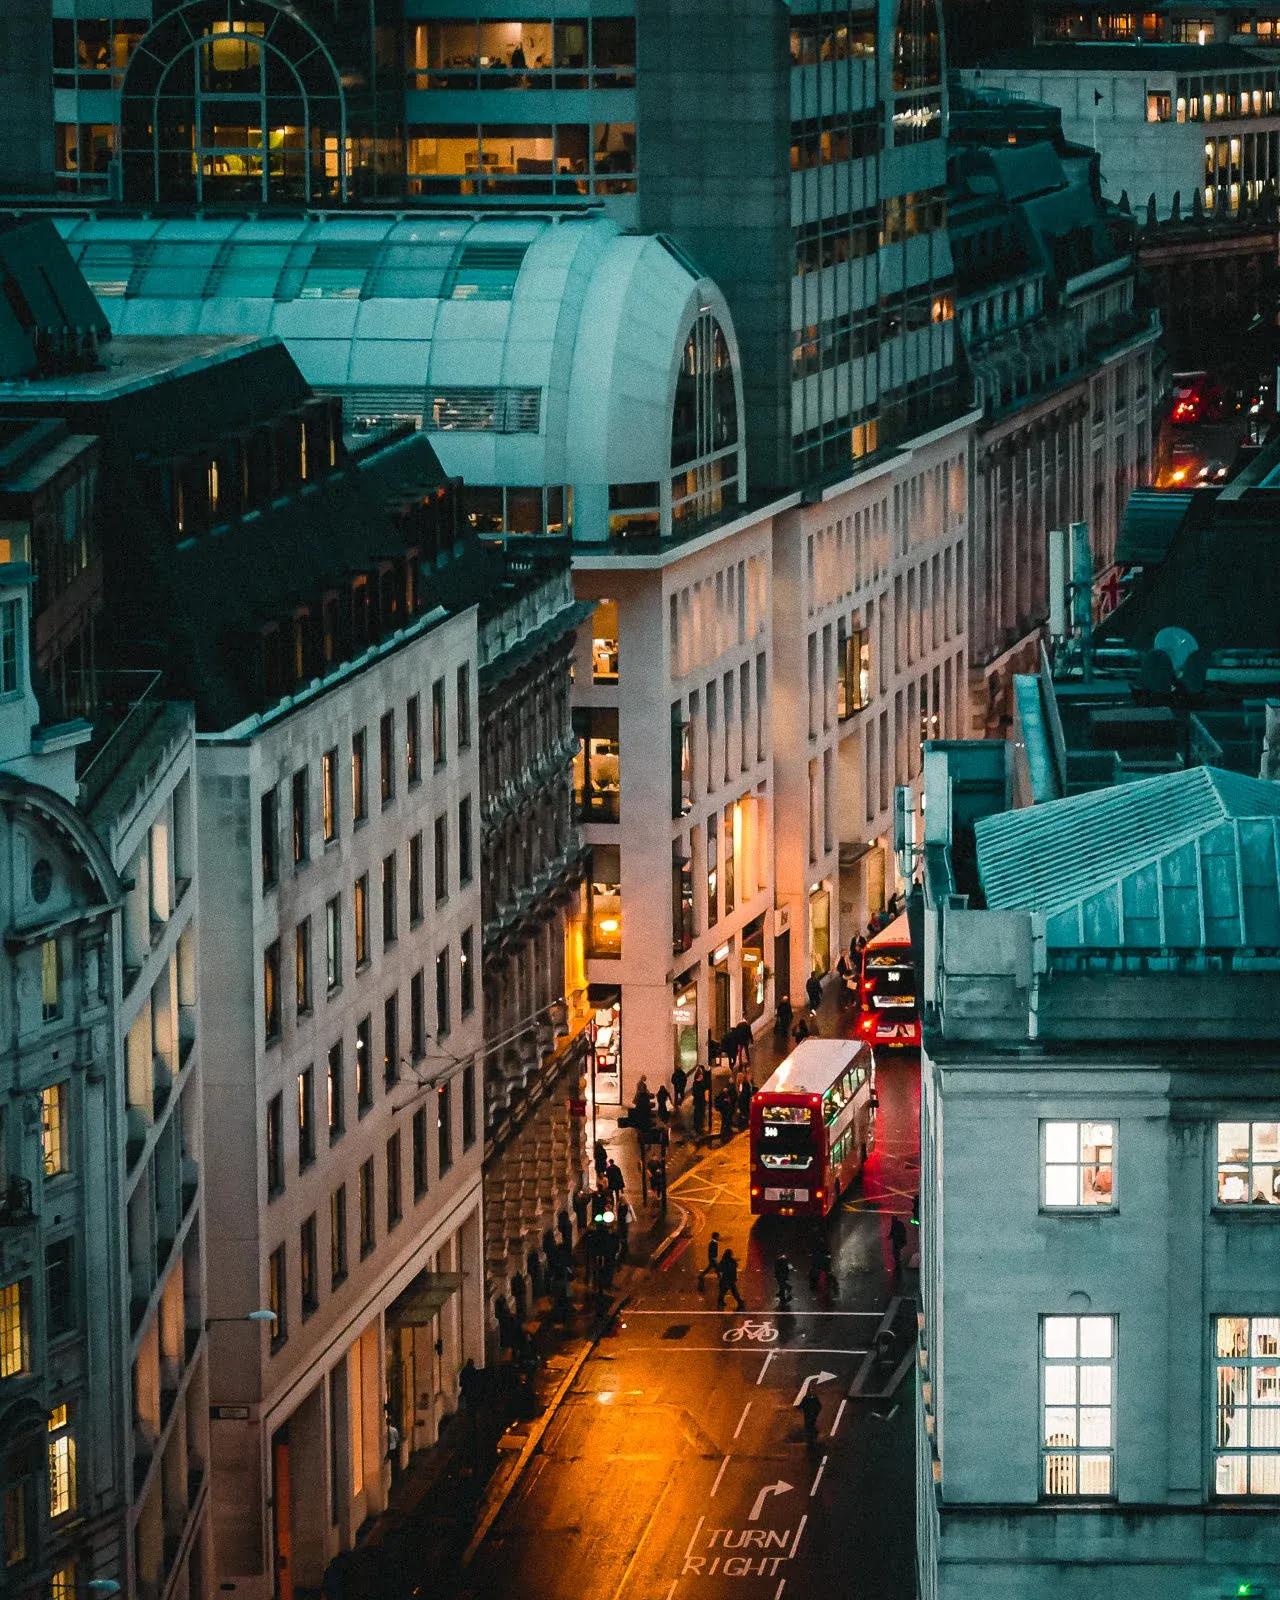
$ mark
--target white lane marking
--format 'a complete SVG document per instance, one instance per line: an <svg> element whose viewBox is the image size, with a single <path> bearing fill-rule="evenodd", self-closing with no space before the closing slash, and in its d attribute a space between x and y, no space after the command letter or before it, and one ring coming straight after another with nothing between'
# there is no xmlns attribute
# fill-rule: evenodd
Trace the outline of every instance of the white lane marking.
<svg viewBox="0 0 1280 1600"><path fill-rule="evenodd" d="M675 1321L690 1317L719 1317L734 1316L733 1312L702 1308L638 1308L629 1305L626 1310L627 1317L641 1316L662 1317ZM848 1317L871 1318L878 1321L883 1319L884 1311L832 1310L789 1310L786 1314L791 1317Z"/></svg>
<svg viewBox="0 0 1280 1600"><path fill-rule="evenodd" d="M667 1592L665 1600L673 1600L678 1580L673 1580Z"/></svg>
<svg viewBox="0 0 1280 1600"><path fill-rule="evenodd" d="M664 1485L663 1489L656 1502L614 1594L613 1600L619 1600L635 1567L641 1550L657 1518L661 1506L675 1478L670 1476Z"/></svg>
<svg viewBox="0 0 1280 1600"><path fill-rule="evenodd" d="M787 1580L784 1577L780 1582L778 1587L775 1593L774 1600L780 1600L786 1585ZM667 1600L671 1600L670 1595Z"/></svg>
<svg viewBox="0 0 1280 1600"><path fill-rule="evenodd" d="M747 1401L734 1432L733 1439L737 1440L741 1432L752 1405L752 1401Z"/></svg>
<svg viewBox="0 0 1280 1600"><path fill-rule="evenodd" d="M762 1368L757 1380L757 1386L762 1384L770 1364L772 1362L775 1352L770 1350L765 1356Z"/></svg>
<svg viewBox="0 0 1280 1600"><path fill-rule="evenodd" d="M685 1561L689 1559L706 1517L700 1515L686 1550Z"/></svg>
<svg viewBox="0 0 1280 1600"><path fill-rule="evenodd" d="M771 1351L770 1355L792 1354L799 1355L828 1354L833 1356L862 1357L868 1353L866 1348L809 1347L804 1345L791 1346L781 1346ZM760 1353L759 1346L753 1345L732 1344L727 1346L693 1346L681 1345L681 1353L712 1353L756 1355ZM606 1359L612 1360L620 1358L610 1354ZM622 1352L623 1357L634 1352Z"/></svg>
<svg viewBox="0 0 1280 1600"><path fill-rule="evenodd" d="M801 1516L800 1520L792 1546L790 1554L790 1559L794 1559L807 1521L807 1513Z"/></svg>
<svg viewBox="0 0 1280 1600"><path fill-rule="evenodd" d="M847 1398L842 1398L839 1405L832 1427L830 1431L829 1437L834 1438L845 1410L847 1402Z"/></svg>
<svg viewBox="0 0 1280 1600"><path fill-rule="evenodd" d="M816 1496L828 1459L828 1455L823 1455L811 1487L810 1494L810 1499Z"/></svg>
<svg viewBox="0 0 1280 1600"><path fill-rule="evenodd" d="M759 1520L766 1499L771 1496L779 1496L791 1491L793 1486L784 1480L779 1479L775 1483L762 1487L758 1493L748 1520L753 1522Z"/></svg>
<svg viewBox="0 0 1280 1600"><path fill-rule="evenodd" d="M731 1456L727 1453L723 1459L710 1492L710 1496L714 1497L717 1492Z"/></svg>
<svg viewBox="0 0 1280 1600"><path fill-rule="evenodd" d="M817 1373L806 1376L801 1385L793 1405L798 1408L804 1399L810 1387L834 1380L837 1374L821 1370Z"/></svg>

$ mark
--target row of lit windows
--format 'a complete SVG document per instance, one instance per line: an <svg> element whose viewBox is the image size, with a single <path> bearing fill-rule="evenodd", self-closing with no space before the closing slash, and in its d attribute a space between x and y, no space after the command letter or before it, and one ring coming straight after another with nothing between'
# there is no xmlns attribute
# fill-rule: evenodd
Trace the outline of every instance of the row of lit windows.
<svg viewBox="0 0 1280 1600"><path fill-rule="evenodd" d="M1047 1122L1042 1125L1042 1199L1046 1209L1117 1208L1115 1188L1116 1128L1111 1122ZM1220 1206L1280 1206L1280 1123L1272 1122L1217 1124L1215 1203Z"/></svg>
<svg viewBox="0 0 1280 1600"><path fill-rule="evenodd" d="M874 9L851 5L847 10L825 8L810 15L792 14L790 30L790 58L793 65L798 66L850 59L873 58L876 52L876 18Z"/></svg>
<svg viewBox="0 0 1280 1600"><path fill-rule="evenodd" d="M407 60L412 86L421 89L568 89L633 87L635 79L635 20L629 17L583 17L548 20L441 19L411 24L407 42Z"/></svg>
<svg viewBox="0 0 1280 1600"><path fill-rule="evenodd" d="M499 124L469 125L447 123L407 127L407 171L412 192L477 194L506 192L583 194L635 192L636 136L634 123L565 124Z"/></svg>
<svg viewBox="0 0 1280 1600"><path fill-rule="evenodd" d="M1204 89L1204 83L1212 84L1214 80L1178 80L1176 98L1171 106L1169 92L1147 92L1147 118L1149 122L1175 120L1180 123L1199 120L1207 121L1275 115L1275 79L1269 75L1264 81L1270 87L1257 87L1237 82L1235 87L1225 90Z"/></svg>
<svg viewBox="0 0 1280 1600"><path fill-rule="evenodd" d="M826 116L793 123L791 127L790 163L792 171L834 164L874 155L881 149L882 129L878 110L871 109L859 112L832 113Z"/></svg>
<svg viewBox="0 0 1280 1600"><path fill-rule="evenodd" d="M1115 1431L1118 1320L1115 1316L1046 1316L1040 1318L1041 1494L1047 1498L1110 1498L1116 1494ZM1220 1496L1280 1494L1280 1316L1219 1316L1212 1319L1213 1491Z"/></svg>

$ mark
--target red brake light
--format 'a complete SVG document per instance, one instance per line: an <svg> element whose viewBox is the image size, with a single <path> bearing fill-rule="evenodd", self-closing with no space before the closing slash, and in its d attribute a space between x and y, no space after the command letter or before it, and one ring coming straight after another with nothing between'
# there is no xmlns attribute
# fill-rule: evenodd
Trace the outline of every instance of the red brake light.
<svg viewBox="0 0 1280 1600"><path fill-rule="evenodd" d="M815 1192L816 1199L820 1201L824 1198L824 1191L818 1188Z"/></svg>
<svg viewBox="0 0 1280 1600"><path fill-rule="evenodd" d="M755 1186L752 1186L750 1192L752 1197L758 1196L760 1192L759 1188Z"/></svg>
<svg viewBox="0 0 1280 1600"><path fill-rule="evenodd" d="M810 1104L817 1105L820 1103L820 1096L816 1095L810 1095Z"/></svg>

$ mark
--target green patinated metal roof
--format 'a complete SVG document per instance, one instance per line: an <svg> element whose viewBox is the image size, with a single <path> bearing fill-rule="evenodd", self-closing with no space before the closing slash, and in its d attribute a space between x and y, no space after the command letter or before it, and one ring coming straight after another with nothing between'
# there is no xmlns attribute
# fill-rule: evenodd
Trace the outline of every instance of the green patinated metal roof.
<svg viewBox="0 0 1280 1600"><path fill-rule="evenodd" d="M1195 767L983 818L975 824L979 875L989 909L1027 909L1045 914L1048 945L1059 948L1170 950L1280 949L1280 784L1209 767Z"/></svg>
<svg viewBox="0 0 1280 1600"><path fill-rule="evenodd" d="M1167 556L1174 537L1183 523L1192 502L1193 492L1139 488L1131 494L1127 503L1116 549L1116 561L1126 565L1159 562Z"/></svg>

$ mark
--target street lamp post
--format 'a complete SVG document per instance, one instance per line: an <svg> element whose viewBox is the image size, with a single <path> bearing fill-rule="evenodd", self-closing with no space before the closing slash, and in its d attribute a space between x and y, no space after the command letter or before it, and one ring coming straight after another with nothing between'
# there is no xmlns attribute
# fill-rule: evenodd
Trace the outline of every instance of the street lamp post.
<svg viewBox="0 0 1280 1600"><path fill-rule="evenodd" d="M205 1327L206 1331L216 1324L237 1323L243 1322L260 1323L268 1322L274 1325L278 1319L276 1312L263 1308L259 1308L249 1312L232 1316L210 1316L205 1318Z"/></svg>

